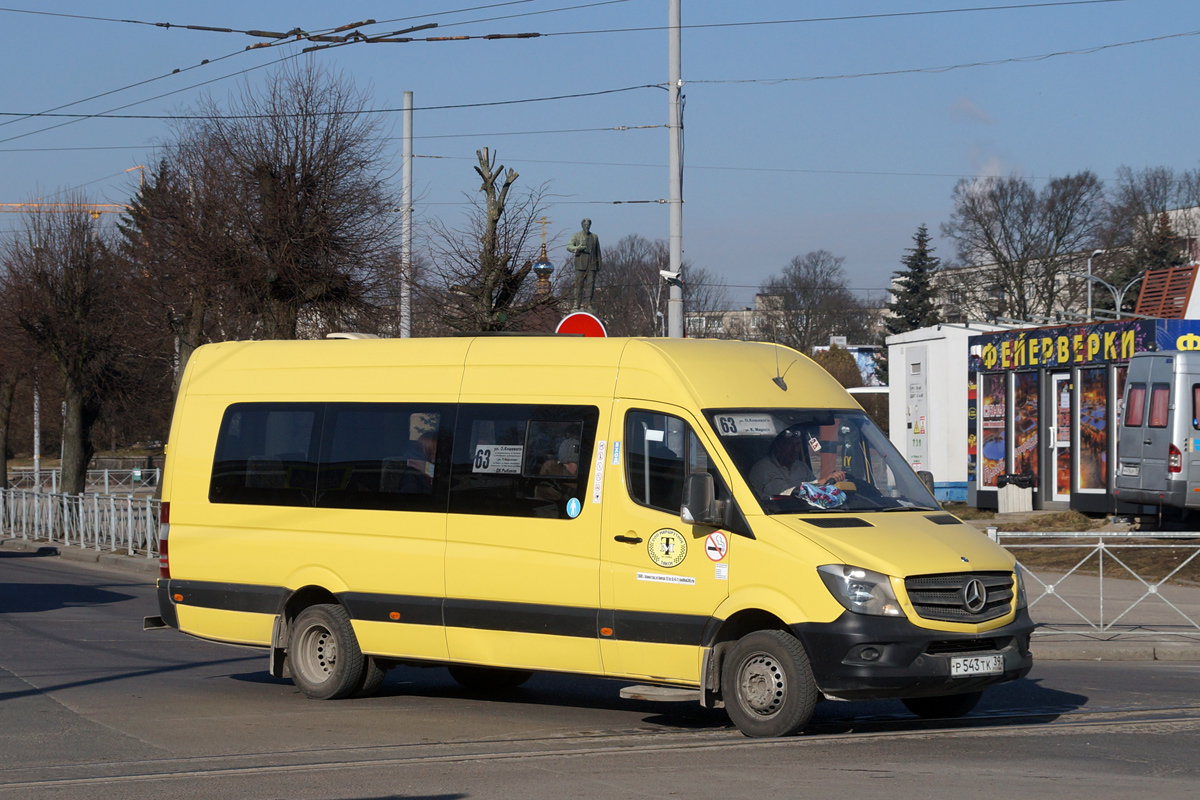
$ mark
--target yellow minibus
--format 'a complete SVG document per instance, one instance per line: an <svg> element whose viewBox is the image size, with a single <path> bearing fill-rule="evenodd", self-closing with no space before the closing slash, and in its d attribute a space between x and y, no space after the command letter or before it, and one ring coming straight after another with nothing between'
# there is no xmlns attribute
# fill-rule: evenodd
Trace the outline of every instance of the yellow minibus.
<svg viewBox="0 0 1200 800"><path fill-rule="evenodd" d="M920 716L959 716L972 710L985 686L1018 679L1031 669L1030 622L1019 567L1007 551L941 509L924 484L851 396L809 358L779 345L731 341L543 336L479 336L444 339L231 342L198 348L186 368L173 417L163 481L159 599L162 622L194 637L265 648L272 675L291 678L308 697L327 699L373 694L394 665L445 665L465 687L514 688L536 671L578 673L667 688L721 708L747 736L787 736L807 724L819 699L898 698Z"/></svg>

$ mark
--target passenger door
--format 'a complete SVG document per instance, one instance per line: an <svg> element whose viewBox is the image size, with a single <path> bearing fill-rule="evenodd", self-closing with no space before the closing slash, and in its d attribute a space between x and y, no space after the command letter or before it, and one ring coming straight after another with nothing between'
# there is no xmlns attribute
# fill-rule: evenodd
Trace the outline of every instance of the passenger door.
<svg viewBox="0 0 1200 800"><path fill-rule="evenodd" d="M461 404L455 431L447 529L445 625L450 659L479 665L601 673L598 642L600 503L592 503L592 455L604 446L597 438L600 411L595 405Z"/></svg>
<svg viewBox="0 0 1200 800"><path fill-rule="evenodd" d="M601 646L606 674L685 682L699 682L702 638L715 610L728 595L728 573L732 559L730 533L710 526L684 524L679 517L685 483L690 472L712 472L719 500L728 498L728 491L710 451L696 434L696 421L680 408L638 401L615 401L610 436L612 442L604 500L606 525L601 536L602 572Z"/></svg>

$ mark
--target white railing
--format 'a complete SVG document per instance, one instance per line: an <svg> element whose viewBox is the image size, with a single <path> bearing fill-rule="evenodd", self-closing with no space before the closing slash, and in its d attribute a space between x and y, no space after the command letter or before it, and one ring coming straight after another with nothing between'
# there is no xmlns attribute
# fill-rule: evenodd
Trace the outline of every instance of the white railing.
<svg viewBox="0 0 1200 800"><path fill-rule="evenodd" d="M159 501L145 497L91 494L69 495L13 489L0 490L0 528L5 536L112 552L119 552L153 558L158 556Z"/></svg>
<svg viewBox="0 0 1200 800"><path fill-rule="evenodd" d="M1160 635L1167 633L1195 635L1200 629L1200 584L1180 577L1192 564L1200 564L1200 533L1152 532L997 532L991 527L987 532L1020 560L1034 561L1036 552L1059 552L1068 557L1053 560L1063 567L1030 567L1022 562L1031 617L1045 628L1062 631ZM1133 562L1133 553L1149 551L1174 556L1170 568L1158 567L1155 577L1147 577Z"/></svg>
<svg viewBox="0 0 1200 800"><path fill-rule="evenodd" d="M140 492L151 491L158 485L161 474L161 468L135 468L131 469L93 469L86 472L85 491L105 493ZM7 472L9 489L41 490L56 493L61 485L61 470L57 468L39 470L36 474L32 468L9 468Z"/></svg>

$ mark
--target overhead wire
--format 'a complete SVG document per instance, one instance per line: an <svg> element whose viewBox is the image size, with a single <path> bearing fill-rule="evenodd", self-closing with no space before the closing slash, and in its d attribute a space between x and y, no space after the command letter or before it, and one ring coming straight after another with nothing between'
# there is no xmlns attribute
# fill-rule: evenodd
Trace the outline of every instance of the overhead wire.
<svg viewBox="0 0 1200 800"><path fill-rule="evenodd" d="M1072 55L1087 55L1111 49L1187 37L1194 37L1200 35L1200 30L1197 30L1121 42L1035 55L966 63L936 67L916 68L859 73L803 77L761 79L687 80L687 84L760 84L775 85L787 82L807 82L874 77L920 73L937 74L968 68L995 66L1013 63L1032 63L1058 57Z"/></svg>

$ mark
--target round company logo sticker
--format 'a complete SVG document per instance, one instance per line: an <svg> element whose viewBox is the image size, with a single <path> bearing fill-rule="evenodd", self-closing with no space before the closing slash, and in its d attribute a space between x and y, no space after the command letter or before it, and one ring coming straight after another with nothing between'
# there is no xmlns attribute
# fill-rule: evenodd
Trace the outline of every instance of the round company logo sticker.
<svg viewBox="0 0 1200 800"><path fill-rule="evenodd" d="M579 499L575 498L570 498L567 503L566 507L566 511L569 517L573 519L577 517L581 512L581 503Z"/></svg>
<svg viewBox="0 0 1200 800"><path fill-rule="evenodd" d="M728 551L728 540L724 533L718 531L708 534L705 543L705 552L708 558L714 562L718 562L724 559Z"/></svg>
<svg viewBox="0 0 1200 800"><path fill-rule="evenodd" d="M687 553L687 541L681 533L672 529L660 529L650 536L648 543L648 552L652 561L660 567L673 568L683 561Z"/></svg>

